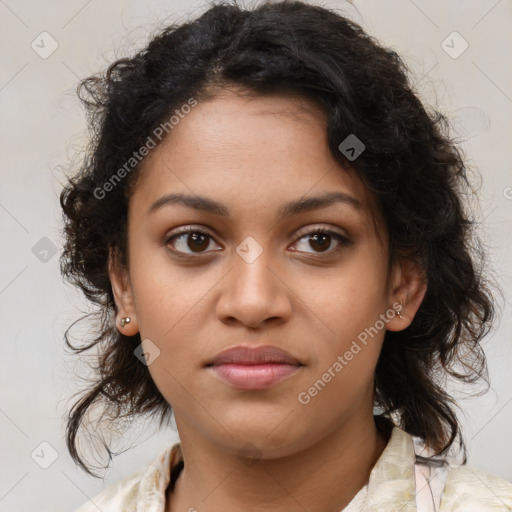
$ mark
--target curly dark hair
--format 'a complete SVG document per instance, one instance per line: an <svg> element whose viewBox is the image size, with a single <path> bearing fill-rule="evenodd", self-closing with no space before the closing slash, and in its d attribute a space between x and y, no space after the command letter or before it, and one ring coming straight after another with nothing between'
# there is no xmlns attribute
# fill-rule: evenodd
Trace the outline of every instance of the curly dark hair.
<svg viewBox="0 0 512 512"><path fill-rule="evenodd" d="M172 409L155 385L146 366L132 355L141 342L140 334L127 338L115 326L116 307L109 277L108 260L111 249L127 265L127 205L138 175L138 164L101 200L98 191L165 120L192 96L198 101L214 97L222 88L235 87L254 95L272 93L295 94L313 101L326 112L329 149L338 163L354 170L376 198L388 229L390 263L404 257L415 260L425 272L427 291L411 325L401 332L386 332L375 375L375 406L407 432L423 439L439 453L444 453L458 437L466 455L462 433L455 412L456 402L444 388L449 375L464 382L488 381L487 362L480 342L492 326L496 308L488 278L481 273L485 255L475 231L476 222L463 200L468 193L474 194L461 152L449 134L448 118L434 109L427 112L411 85L408 68L396 52L384 47L356 23L329 9L294 1L265 4L249 9L241 8L235 0L212 5L198 19L160 29L147 46L132 57L115 60L105 71L81 80L77 93L88 114L91 140L77 173L68 177L60 196L65 222L65 244L60 263L62 274L97 306L93 313L99 321L94 339L79 347L72 346L66 329L66 345L78 354L97 346L95 378L69 412L66 433L67 447L74 461L88 473L96 477L78 452L79 430L88 426L92 409L100 408L99 426L107 417L112 424L141 415L160 415L160 427L171 418ZM352 133L367 146L358 159L350 160L338 149L341 142ZM97 428L92 437L100 440L112 459L112 452Z"/></svg>

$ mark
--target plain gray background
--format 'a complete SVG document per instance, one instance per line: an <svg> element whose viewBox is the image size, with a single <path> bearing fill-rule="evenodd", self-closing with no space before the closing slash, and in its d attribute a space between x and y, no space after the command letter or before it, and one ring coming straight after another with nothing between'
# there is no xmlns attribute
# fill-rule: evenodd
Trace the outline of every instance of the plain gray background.
<svg viewBox="0 0 512 512"><path fill-rule="evenodd" d="M72 511L103 488L148 464L167 446L178 440L175 430L158 433L152 425L137 423L126 436L141 444L115 458L104 482L87 476L74 466L64 444L64 416L72 393L81 389L74 358L64 355L63 331L89 307L78 293L62 282L58 268L61 216L58 198L63 181L63 172L75 150L86 142L86 122L74 93L78 81L146 43L152 31L168 19L181 21L199 14L207 6L203 2L112 0L32 1L0 0L0 33L2 64L0 68L1 135L0 140L0 221L2 242L0 275L1 369L0 441L1 445L0 511ZM480 171L483 181L480 192L483 233L495 274L505 293L501 306L501 322L485 342L491 377L491 391L482 397L464 401L464 388L456 391L465 414L461 416L472 465L512 481L512 408L511 277L510 266L512 203L511 149L512 67L509 62L512 45L512 6L510 0L421 0L355 1L353 6L340 0L322 3L336 8L361 24L371 34L398 51L413 70L415 87L423 100L448 114L470 165ZM46 470L39 465L51 462L54 449L56 459ZM44 55L54 44L59 45L51 55Z"/></svg>

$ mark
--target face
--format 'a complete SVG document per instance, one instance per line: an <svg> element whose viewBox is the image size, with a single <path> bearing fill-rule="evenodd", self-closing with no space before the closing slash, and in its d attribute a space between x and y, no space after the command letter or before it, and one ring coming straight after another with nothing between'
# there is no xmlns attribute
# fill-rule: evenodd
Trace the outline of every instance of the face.
<svg viewBox="0 0 512 512"><path fill-rule="evenodd" d="M395 304L404 284L404 272L388 271L387 235L381 219L372 218L370 194L354 173L340 167L329 152L326 135L326 115L305 100L271 96L249 98L226 92L212 100L201 102L176 125L168 137L147 156L128 206L129 270L113 270L110 275L121 316L131 315L133 321L121 330L126 334L140 333L150 353L158 354L147 367L159 390L174 409L178 427L236 454L249 438L267 458L285 456L314 443L340 427L347 419L371 414L373 406L373 376L386 328L398 329ZM286 351L301 364L281 380L260 388L243 389L223 379L207 365L223 350L241 345L252 347L270 345ZM161 198L173 194L192 198L188 203ZM304 202L310 198L330 196L332 201ZM400 328L409 324L407 315Z"/></svg>

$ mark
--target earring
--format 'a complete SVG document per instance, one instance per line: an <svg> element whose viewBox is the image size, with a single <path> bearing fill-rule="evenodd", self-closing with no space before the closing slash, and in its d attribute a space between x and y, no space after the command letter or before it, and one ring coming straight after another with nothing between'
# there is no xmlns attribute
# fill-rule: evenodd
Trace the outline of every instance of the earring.
<svg viewBox="0 0 512 512"><path fill-rule="evenodd" d="M399 318L403 320L405 318L402 315L401 310L402 312L402 306L400 303L400 310L397 311L397 316L398 314Z"/></svg>
<svg viewBox="0 0 512 512"><path fill-rule="evenodd" d="M127 324L131 322L131 318L129 317L123 317L125 318L121 318L120 323L123 328L126 324Z"/></svg>

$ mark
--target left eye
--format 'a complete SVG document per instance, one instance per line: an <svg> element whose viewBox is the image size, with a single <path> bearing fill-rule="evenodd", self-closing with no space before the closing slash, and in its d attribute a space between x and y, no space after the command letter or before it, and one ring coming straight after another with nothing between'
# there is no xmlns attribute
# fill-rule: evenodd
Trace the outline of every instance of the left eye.
<svg viewBox="0 0 512 512"><path fill-rule="evenodd" d="M332 231L320 230L310 232L300 238L298 243L304 239L304 244L308 244L316 250L313 252L334 252L329 250L333 239L338 241L339 245L348 245L349 241L346 237L340 234L336 233ZM303 252L309 252L304 250Z"/></svg>

